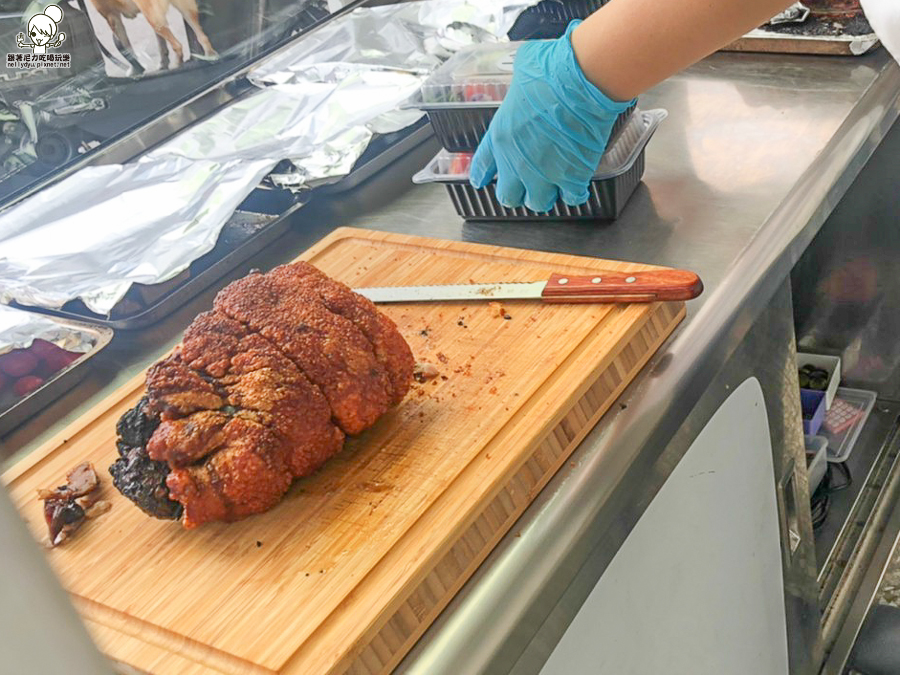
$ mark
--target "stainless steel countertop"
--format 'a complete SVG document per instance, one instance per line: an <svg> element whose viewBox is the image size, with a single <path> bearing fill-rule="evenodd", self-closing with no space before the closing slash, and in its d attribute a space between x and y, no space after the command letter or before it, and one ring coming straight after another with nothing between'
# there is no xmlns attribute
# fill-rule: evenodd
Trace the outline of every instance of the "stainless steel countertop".
<svg viewBox="0 0 900 675"><path fill-rule="evenodd" d="M584 536L598 519L615 520L617 511L609 497L646 446L665 445L800 255L900 111L900 69L883 51L861 58L803 57L718 53L641 97L641 108L665 107L670 113L648 147L646 175L620 219L611 224L465 223L458 218L442 186L410 186L406 179L429 158L423 150L410 163L351 192L316 200L296 214L292 232L221 282L215 288L255 267L266 267L286 261L340 224L470 241L691 268L702 276L707 292L689 305L688 318L621 398L622 405L607 414L507 536L401 666L401 671L432 674L483 672L502 650L509 651L510 635L526 635L529 609L543 587L573 573L593 545ZM213 288L149 331L118 333L86 383L3 440L0 457L28 453L172 346L193 315L209 306Z"/></svg>

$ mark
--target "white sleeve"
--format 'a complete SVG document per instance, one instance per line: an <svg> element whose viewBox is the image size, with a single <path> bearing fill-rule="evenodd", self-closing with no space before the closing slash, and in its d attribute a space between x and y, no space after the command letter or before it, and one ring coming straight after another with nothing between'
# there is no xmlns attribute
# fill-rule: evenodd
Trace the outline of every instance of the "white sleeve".
<svg viewBox="0 0 900 675"><path fill-rule="evenodd" d="M896 59L900 62L900 0L860 0L862 6L867 18L881 41Z"/></svg>

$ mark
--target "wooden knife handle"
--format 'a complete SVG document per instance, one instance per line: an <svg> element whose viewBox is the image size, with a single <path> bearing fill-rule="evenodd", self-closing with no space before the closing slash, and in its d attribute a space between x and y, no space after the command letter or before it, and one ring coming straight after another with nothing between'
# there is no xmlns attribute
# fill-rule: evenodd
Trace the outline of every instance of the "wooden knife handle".
<svg viewBox="0 0 900 675"><path fill-rule="evenodd" d="M613 272L599 273L589 276L580 276L552 274L542 293L542 301L554 303L586 303L595 302L628 303L664 301L683 301L697 297L704 289L699 277L692 272L675 269L628 273Z"/></svg>

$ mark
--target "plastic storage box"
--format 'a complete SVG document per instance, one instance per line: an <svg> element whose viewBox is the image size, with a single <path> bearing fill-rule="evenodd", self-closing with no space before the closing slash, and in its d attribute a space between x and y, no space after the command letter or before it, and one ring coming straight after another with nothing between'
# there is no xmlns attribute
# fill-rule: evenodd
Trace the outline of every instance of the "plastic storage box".
<svg viewBox="0 0 900 675"><path fill-rule="evenodd" d="M618 138L604 155L590 186L590 195L587 203L574 207L558 202L550 212L541 214L522 207L506 208L497 200L493 183L482 189L473 188L468 181L471 155L442 151L420 172L413 177L413 182L420 184L436 182L445 184L456 209L463 218L475 220L554 219L613 219L618 217L643 175L645 148L659 124L668 115L664 109L637 112Z"/></svg>
<svg viewBox="0 0 900 675"><path fill-rule="evenodd" d="M824 370L829 373L829 378L826 390L826 410L830 409L841 380L841 359L836 356L803 353L798 352L796 356L797 367L801 368L806 365L810 365L816 368Z"/></svg>
<svg viewBox="0 0 900 675"><path fill-rule="evenodd" d="M846 461L850 456L855 445L877 399L876 393L872 391L846 388L840 387L838 390L831 410L826 418L826 423L822 427L822 434L828 441L828 461L838 463ZM852 423L844 427L837 433L829 431L829 421L833 413L837 413L837 409L840 404L848 404L860 413L853 415Z"/></svg>
<svg viewBox="0 0 900 675"><path fill-rule="evenodd" d="M515 53L524 42L511 42L474 45L457 53L433 73L420 90L404 107L421 109L427 113L436 135L444 148L451 152L474 152L484 136L493 117L503 100L511 82ZM618 117L611 133L610 142L614 142L635 109L633 105Z"/></svg>
<svg viewBox="0 0 900 675"><path fill-rule="evenodd" d="M805 435L815 435L821 427L825 416L825 394L824 392L801 389L801 404L803 419L803 430Z"/></svg>
<svg viewBox="0 0 900 675"><path fill-rule="evenodd" d="M817 435L815 436L805 436L805 443L809 489L809 494L812 495L818 487L825 475L827 468L827 454L828 442L826 438Z"/></svg>

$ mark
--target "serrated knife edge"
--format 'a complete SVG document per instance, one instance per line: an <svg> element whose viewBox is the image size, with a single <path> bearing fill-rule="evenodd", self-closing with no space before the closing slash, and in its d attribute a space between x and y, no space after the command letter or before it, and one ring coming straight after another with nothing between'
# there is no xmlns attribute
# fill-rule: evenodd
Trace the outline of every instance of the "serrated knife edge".
<svg viewBox="0 0 900 675"><path fill-rule="evenodd" d="M530 299L540 300L547 281L535 282L512 282L473 284L433 285L357 288L353 290L376 303L453 301Z"/></svg>

